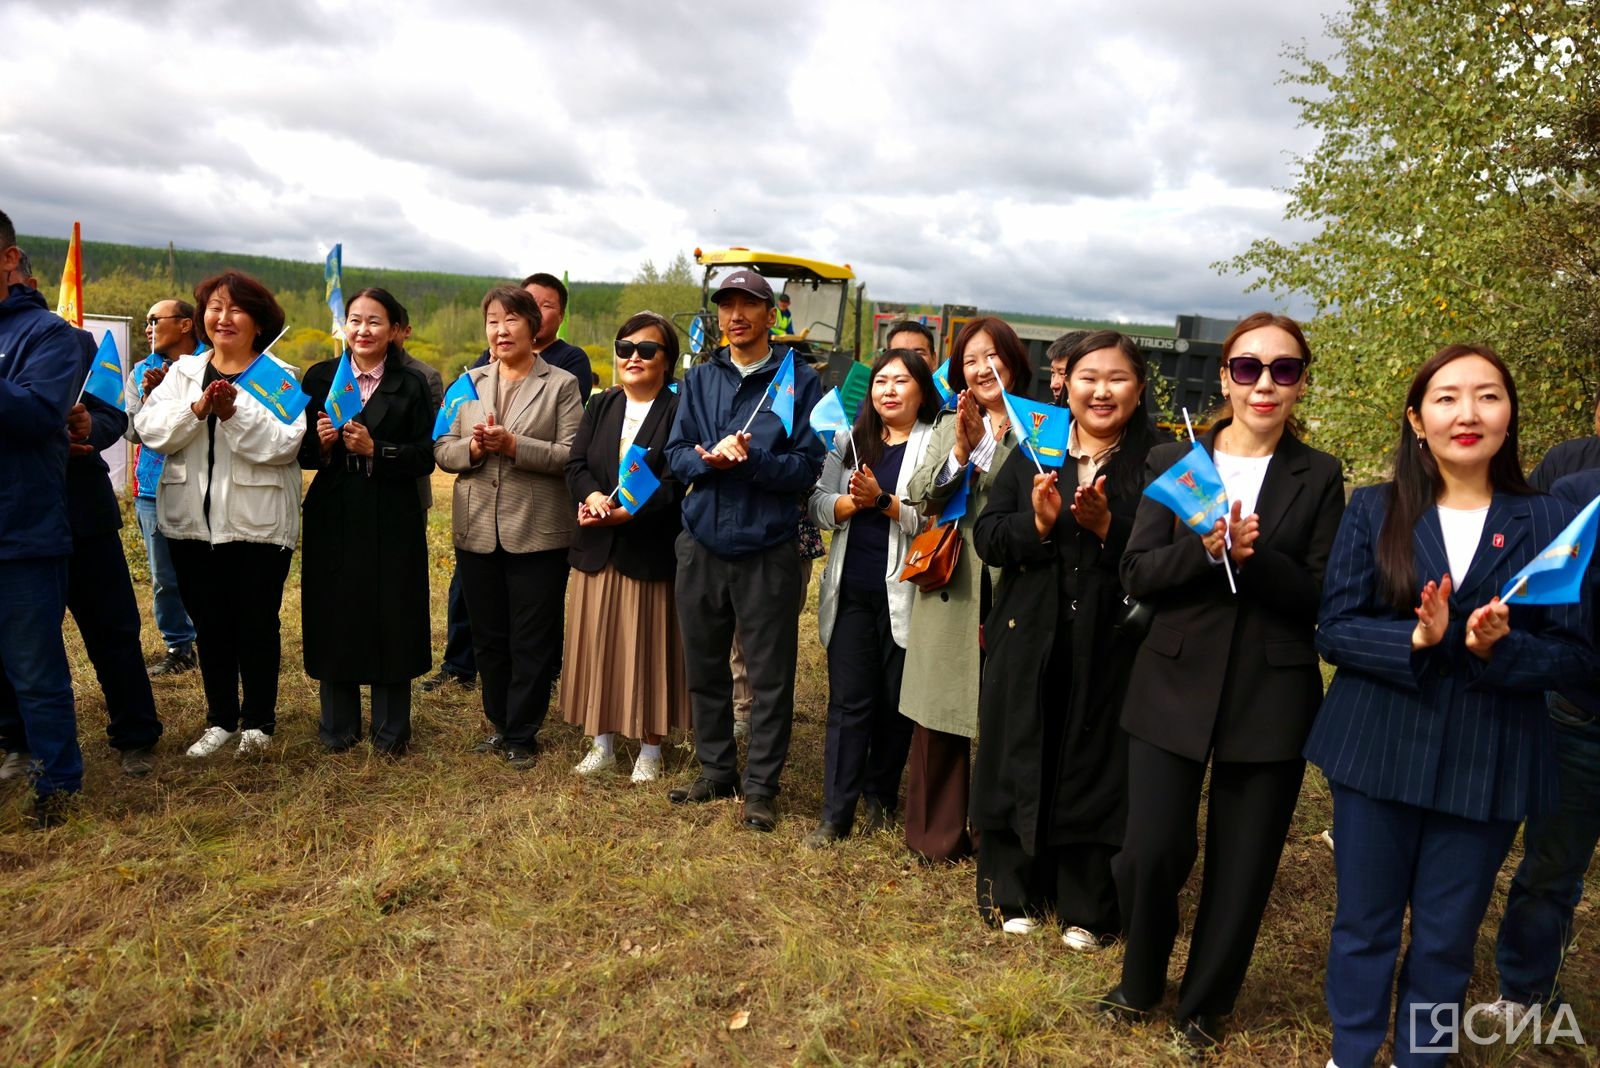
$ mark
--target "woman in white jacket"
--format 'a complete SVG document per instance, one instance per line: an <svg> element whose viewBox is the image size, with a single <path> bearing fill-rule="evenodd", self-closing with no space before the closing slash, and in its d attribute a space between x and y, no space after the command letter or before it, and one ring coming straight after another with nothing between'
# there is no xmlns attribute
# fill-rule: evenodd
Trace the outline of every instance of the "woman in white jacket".
<svg viewBox="0 0 1600 1068"><path fill-rule="evenodd" d="M143 445L167 456L157 493L158 527L168 540L184 606L194 623L207 709L208 730L187 750L190 757L207 757L236 739L239 755L265 750L274 731L281 647L279 616L282 593L299 530L300 475L296 457L306 426L300 418L286 423L253 396L243 396L234 383L284 327L284 313L271 292L257 280L232 269L201 284L195 293L209 350L176 360L134 419Z"/></svg>
<svg viewBox="0 0 1600 1068"><path fill-rule="evenodd" d="M925 361L902 350L889 350L871 368L870 398L848 432L839 433L809 502L810 519L821 529L835 531L822 579L819 606L820 638L828 653L829 685L823 814L819 824L806 840L815 849L850 835L858 801L865 795L868 833L887 825L894 811L914 725L899 712L900 688L914 587L898 580L908 544L921 527L922 517L906 498L908 481L923 459L940 398Z"/></svg>

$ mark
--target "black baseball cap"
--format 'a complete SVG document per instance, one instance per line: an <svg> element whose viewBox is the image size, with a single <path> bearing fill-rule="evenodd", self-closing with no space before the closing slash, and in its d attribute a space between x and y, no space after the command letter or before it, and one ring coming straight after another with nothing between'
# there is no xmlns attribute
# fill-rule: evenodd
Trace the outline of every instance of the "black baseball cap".
<svg viewBox="0 0 1600 1068"><path fill-rule="evenodd" d="M773 290L767 280L755 270L741 269L723 280L711 298L713 304L720 303L724 296L732 292L741 292L764 302L770 307L774 304Z"/></svg>

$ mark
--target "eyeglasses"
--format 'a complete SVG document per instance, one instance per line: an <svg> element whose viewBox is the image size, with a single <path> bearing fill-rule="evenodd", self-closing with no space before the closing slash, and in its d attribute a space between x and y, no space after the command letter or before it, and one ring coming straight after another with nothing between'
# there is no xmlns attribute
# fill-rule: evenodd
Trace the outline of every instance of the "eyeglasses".
<svg viewBox="0 0 1600 1068"><path fill-rule="evenodd" d="M1304 374L1308 361L1301 357L1281 357L1268 363L1255 356L1240 356L1230 358L1226 361L1228 372L1234 383L1244 386L1257 384L1264 368L1268 370L1273 382L1280 386L1291 386L1299 382Z"/></svg>
<svg viewBox="0 0 1600 1068"><path fill-rule="evenodd" d="M665 346L657 342L635 342L620 340L615 343L615 351L618 358L626 360L634 357L636 353L639 359L646 361L652 360L664 350Z"/></svg>
<svg viewBox="0 0 1600 1068"><path fill-rule="evenodd" d="M158 316L149 316L145 321L145 326L154 326L160 321L167 319L185 319L191 317L177 314L172 315Z"/></svg>

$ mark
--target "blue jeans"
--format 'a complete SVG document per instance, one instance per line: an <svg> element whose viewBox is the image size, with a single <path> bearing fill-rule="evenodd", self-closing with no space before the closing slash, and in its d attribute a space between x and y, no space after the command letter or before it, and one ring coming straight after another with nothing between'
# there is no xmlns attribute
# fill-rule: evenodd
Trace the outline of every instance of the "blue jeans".
<svg viewBox="0 0 1600 1068"><path fill-rule="evenodd" d="M1552 694L1549 714L1556 734L1561 804L1556 812L1528 821L1524 830L1524 856L1513 879L1499 931L1496 959L1501 997L1523 1003L1547 1002L1557 1005L1564 1000L1557 977L1569 942L1575 907L1582 898L1584 876L1600 838L1600 720Z"/></svg>
<svg viewBox="0 0 1600 1068"><path fill-rule="evenodd" d="M146 547L153 588L154 614L157 627L169 649L187 649L194 644L195 629L182 604L178 582L165 536L158 529L155 499L137 497L135 501L136 514Z"/></svg>
<svg viewBox="0 0 1600 1068"><path fill-rule="evenodd" d="M0 688L0 736L14 738L20 732L34 761L36 792L42 797L58 792L78 792L82 781L82 758L78 742L72 683L62 635L68 584L68 557L0 561L0 661L8 686Z"/></svg>

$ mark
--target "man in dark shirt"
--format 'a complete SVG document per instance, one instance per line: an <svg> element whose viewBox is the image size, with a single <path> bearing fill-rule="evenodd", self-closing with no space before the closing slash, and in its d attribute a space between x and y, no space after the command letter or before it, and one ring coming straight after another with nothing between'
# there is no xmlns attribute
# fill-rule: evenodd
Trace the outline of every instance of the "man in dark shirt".
<svg viewBox="0 0 1600 1068"><path fill-rule="evenodd" d="M1559 479L1575 473L1600 467L1600 393L1596 394L1594 416L1595 434L1560 443L1552 447L1528 476L1529 483L1537 490L1548 494Z"/></svg>

